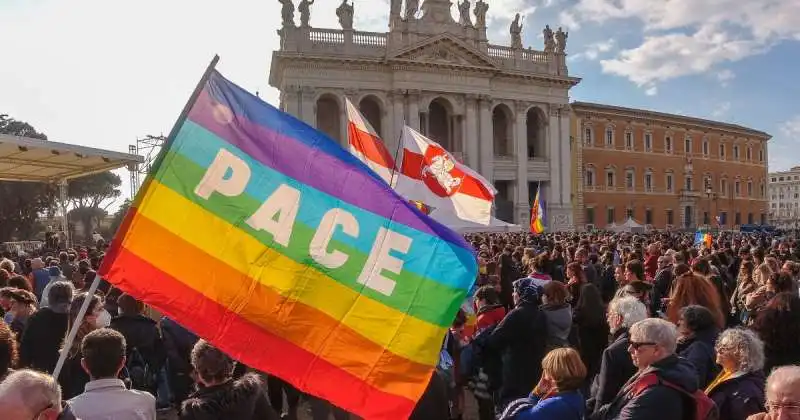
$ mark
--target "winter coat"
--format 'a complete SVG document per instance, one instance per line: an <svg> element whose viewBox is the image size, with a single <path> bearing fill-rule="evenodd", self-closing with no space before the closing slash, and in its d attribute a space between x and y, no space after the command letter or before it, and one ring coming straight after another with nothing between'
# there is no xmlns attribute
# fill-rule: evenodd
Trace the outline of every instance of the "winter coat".
<svg viewBox="0 0 800 420"><path fill-rule="evenodd" d="M449 405L448 390L446 382L438 373L434 372L428 384L428 386L409 417L409 420L448 419L449 415Z"/></svg>
<svg viewBox="0 0 800 420"><path fill-rule="evenodd" d="M588 413L594 412L612 401L625 384L637 371L632 361L631 356L628 350L630 337L627 329L620 329L613 334L612 342L604 351L601 358L600 370L595 378L591 388L591 396L587 404Z"/></svg>
<svg viewBox="0 0 800 420"><path fill-rule="evenodd" d="M182 404L179 416L180 420L219 420L226 419L249 420L279 420L278 416L270 405L266 395L265 385L258 375L250 373L237 380L231 380L222 384L199 389L186 400Z"/></svg>
<svg viewBox="0 0 800 420"><path fill-rule="evenodd" d="M476 325L476 332L480 332L490 326L498 324L505 317L506 313L505 307L500 304L495 305L487 305L477 310Z"/></svg>
<svg viewBox="0 0 800 420"><path fill-rule="evenodd" d="M144 359L153 370L158 371L164 365L166 358L166 353L163 342L156 322L150 318L143 315L122 315L112 320L110 327L119 332L125 337L127 347L126 352L129 357L132 351L135 347Z"/></svg>
<svg viewBox="0 0 800 420"><path fill-rule="evenodd" d="M676 352L678 355L688 360L695 368L698 376L698 387L703 389L716 378L719 371L716 364L716 356L715 345L719 332L715 327L695 333L692 338L679 342Z"/></svg>
<svg viewBox="0 0 800 420"><path fill-rule="evenodd" d="M557 394L542 400L537 396L533 394L527 399L512 402L499 419L504 420L583 420L583 414L584 398L579 391L571 391Z"/></svg>
<svg viewBox="0 0 800 420"><path fill-rule="evenodd" d="M489 347L501 355L502 363L502 386L500 390L500 397L503 403L527 396L541 377L541 362L545 355L545 349L547 333L545 317L534 303L522 303L509 312L506 317L494 330L489 338Z"/></svg>
<svg viewBox="0 0 800 420"><path fill-rule="evenodd" d="M719 411L720 419L731 420L745 420L751 415L765 411L765 378L763 373L759 372L753 372L733 376L717 385L706 394L714 401Z"/></svg>
<svg viewBox="0 0 800 420"><path fill-rule="evenodd" d="M686 392L691 394L698 390L696 372L693 365L686 360L674 355L670 355L645 369L630 379L624 386L611 403L603 407L592 415L591 419L622 420L689 420L693 414L684 411L687 406L685 394L664 384L655 384L634 396L633 392L638 378L644 375L654 373L660 378L680 387Z"/></svg>
<svg viewBox="0 0 800 420"><path fill-rule="evenodd" d="M20 348L20 366L49 373L53 372L58 360L61 344L66 334L68 326L68 314L55 312L52 308L42 308L30 317L22 338Z"/></svg>
<svg viewBox="0 0 800 420"><path fill-rule="evenodd" d="M569 346L569 337L572 325L572 310L569 304L564 304L559 306L549 305L544 305L540 308L546 320L547 338L546 342L547 350L551 350L557 348Z"/></svg>

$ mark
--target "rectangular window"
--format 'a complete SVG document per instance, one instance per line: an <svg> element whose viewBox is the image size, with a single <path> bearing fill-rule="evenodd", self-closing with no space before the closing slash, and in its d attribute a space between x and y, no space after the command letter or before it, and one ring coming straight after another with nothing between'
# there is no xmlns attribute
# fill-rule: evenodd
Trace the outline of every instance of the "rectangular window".
<svg viewBox="0 0 800 420"><path fill-rule="evenodd" d="M666 153L671 153L672 151L672 141L671 137L666 137L665 140L665 149Z"/></svg>
<svg viewBox="0 0 800 420"><path fill-rule="evenodd" d="M649 152L652 151L652 134L647 132L644 136L645 147L645 151Z"/></svg>
<svg viewBox="0 0 800 420"><path fill-rule="evenodd" d="M634 188L634 176L633 172L626 172L626 188L630 190Z"/></svg>
<svg viewBox="0 0 800 420"><path fill-rule="evenodd" d="M666 191L669 192L673 192L673 176L670 174L666 176Z"/></svg>
<svg viewBox="0 0 800 420"><path fill-rule="evenodd" d="M609 146L613 146L614 144L613 134L613 130L609 129L607 129L606 132L606 145Z"/></svg>
<svg viewBox="0 0 800 420"><path fill-rule="evenodd" d="M719 155L720 159L724 160L725 158L725 146L724 144L720 144L719 149Z"/></svg>
<svg viewBox="0 0 800 420"><path fill-rule="evenodd" d="M736 160L740 159L739 158L739 147L738 145L734 145L733 148L733 158Z"/></svg>
<svg viewBox="0 0 800 420"><path fill-rule="evenodd" d="M651 209L646 209L645 214L645 224L649 224L647 225L653 224L652 211Z"/></svg>
<svg viewBox="0 0 800 420"><path fill-rule="evenodd" d="M746 157L747 161L751 161L752 157L752 152L750 147L749 146L746 150Z"/></svg>
<svg viewBox="0 0 800 420"><path fill-rule="evenodd" d="M688 191L693 191L692 178L690 177L686 177L685 180L685 189Z"/></svg>
<svg viewBox="0 0 800 420"><path fill-rule="evenodd" d="M709 146L708 141L704 141L703 144L703 154L704 156L708 156L709 152Z"/></svg>
<svg viewBox="0 0 800 420"><path fill-rule="evenodd" d="M752 213L748 213L747 220L749 221L746 223L750 224L753 224L754 222L754 214Z"/></svg>
<svg viewBox="0 0 800 420"><path fill-rule="evenodd" d="M634 209L629 207L629 208L626 209L626 220L629 218L634 218Z"/></svg>
<svg viewBox="0 0 800 420"><path fill-rule="evenodd" d="M727 222L727 213L728 212L724 211L720 213L720 223L721 225L725 225Z"/></svg>
<svg viewBox="0 0 800 420"><path fill-rule="evenodd" d="M607 175L607 187L614 187L614 173L612 172L608 172Z"/></svg>
<svg viewBox="0 0 800 420"><path fill-rule="evenodd" d="M765 213L761 213L760 216L760 223L761 225L765 225L766 223L766 215Z"/></svg>
<svg viewBox="0 0 800 420"><path fill-rule="evenodd" d="M753 187L752 182L748 182L747 187L747 195L748 197L752 197L753 195Z"/></svg>
<svg viewBox="0 0 800 420"><path fill-rule="evenodd" d="M760 150L759 153L759 161L762 162L764 161L764 154L763 150Z"/></svg>
<svg viewBox="0 0 800 420"><path fill-rule="evenodd" d="M674 223L673 215L673 211L671 210L667 210L666 212L667 224L669 225L673 225Z"/></svg>
<svg viewBox="0 0 800 420"><path fill-rule="evenodd" d="M586 186L593 187L595 183L594 180L594 172L590 170L589 170L587 171L586 172L586 176L585 178L586 182Z"/></svg>
<svg viewBox="0 0 800 420"><path fill-rule="evenodd" d="M651 192L652 190L652 175L650 174L646 174L645 177L645 189L647 192Z"/></svg>
<svg viewBox="0 0 800 420"><path fill-rule="evenodd" d="M625 137L626 149L629 150L633 150L633 139L632 134L631 132L627 132L625 133Z"/></svg>
<svg viewBox="0 0 800 420"><path fill-rule="evenodd" d="M707 224L706 225L710 224L710 222L709 213L706 211L704 211L703 216L703 224Z"/></svg>
<svg viewBox="0 0 800 420"><path fill-rule="evenodd" d="M686 155L687 154L691 154L692 150L692 143L690 138L687 138L686 137L684 146Z"/></svg>
<svg viewBox="0 0 800 420"><path fill-rule="evenodd" d="M608 209L607 207L607 223L610 224L615 222L615 218L614 209L613 207L609 207Z"/></svg>
<svg viewBox="0 0 800 420"><path fill-rule="evenodd" d="M727 181L725 180L721 180L720 183L720 194L723 196L727 196Z"/></svg>
<svg viewBox="0 0 800 420"><path fill-rule="evenodd" d="M738 181L736 181L734 185L734 188L735 196L740 196L740 182Z"/></svg>
<svg viewBox="0 0 800 420"><path fill-rule="evenodd" d="M592 143L592 132L591 128L585 128L584 135L584 144L589 145L593 144Z"/></svg>
<svg viewBox="0 0 800 420"><path fill-rule="evenodd" d="M594 208L590 207L586 209L586 223L589 224L593 224L595 223L595 219Z"/></svg>

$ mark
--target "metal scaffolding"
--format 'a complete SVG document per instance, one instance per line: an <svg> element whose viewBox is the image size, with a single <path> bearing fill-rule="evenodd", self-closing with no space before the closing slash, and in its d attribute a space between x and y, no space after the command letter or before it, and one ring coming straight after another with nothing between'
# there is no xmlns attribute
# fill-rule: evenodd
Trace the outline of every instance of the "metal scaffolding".
<svg viewBox="0 0 800 420"><path fill-rule="evenodd" d="M144 161L138 164L135 169L130 172L131 192L131 198L135 197L142 180L141 175L146 176L150 171L166 139L167 138L162 134L158 136L149 135L142 138L137 137L135 145L129 145L129 154L138 155L143 157Z"/></svg>

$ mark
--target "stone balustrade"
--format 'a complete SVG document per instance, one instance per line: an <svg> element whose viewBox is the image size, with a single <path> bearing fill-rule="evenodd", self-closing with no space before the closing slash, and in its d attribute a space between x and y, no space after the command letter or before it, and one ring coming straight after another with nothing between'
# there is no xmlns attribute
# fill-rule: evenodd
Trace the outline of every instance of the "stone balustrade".
<svg viewBox="0 0 800 420"><path fill-rule="evenodd" d="M367 58L386 57L387 51L390 47L388 33L322 28L286 27L279 31L281 38L281 52L304 53L317 55L348 56L359 56ZM506 46L488 44L484 43L481 50L500 67L504 69L530 71L551 74L566 75L565 55L552 53L530 49L519 49Z"/></svg>

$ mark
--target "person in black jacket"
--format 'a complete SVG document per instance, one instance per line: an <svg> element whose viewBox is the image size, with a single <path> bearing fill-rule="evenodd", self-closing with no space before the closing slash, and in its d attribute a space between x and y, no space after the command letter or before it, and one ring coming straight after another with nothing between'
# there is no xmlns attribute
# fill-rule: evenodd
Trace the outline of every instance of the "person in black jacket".
<svg viewBox="0 0 800 420"><path fill-rule="evenodd" d="M540 289L530 278L523 278L514 282L512 295L515 306L497 326L492 333L488 340L488 346L501 355L502 363L502 384L499 394L500 403L498 408L503 409L508 402L528 396L541 375L541 362L545 355L547 333L545 316L538 310Z"/></svg>
<svg viewBox="0 0 800 420"><path fill-rule="evenodd" d="M716 326L714 318L710 310L702 306L696 305L685 306L680 311L678 326L679 340L677 350L677 354L691 362L694 366L698 375L698 386L703 389L715 378L718 372L715 361L716 359L715 346L719 331Z"/></svg>
<svg viewBox="0 0 800 420"><path fill-rule="evenodd" d="M715 403L719 410L720 419L731 420L746 420L749 416L765 411L765 377L762 371L764 363L764 344L753 331L739 328L725 330L719 337L716 346L716 362L724 368L714 381L706 388L705 392Z"/></svg>
<svg viewBox="0 0 800 420"><path fill-rule="evenodd" d="M48 292L49 306L38 311L29 318L27 326L22 337L20 348L20 366L48 373L52 373L58 360L61 343L66 335L69 318L70 305L73 299L74 289L73 285L67 281L60 281L51 285Z"/></svg>
<svg viewBox="0 0 800 420"><path fill-rule="evenodd" d="M144 315L144 304L128 294L121 294L117 300L120 316L112 320L110 327L123 335L127 344L126 353L126 358L129 368L135 361L134 353L135 351L147 367L146 377L137 378L138 373L129 372L133 381L132 388L150 392L153 396L157 394L157 377L166 360L166 353L159 329L156 321ZM134 383L140 380L145 383Z"/></svg>
<svg viewBox="0 0 800 420"><path fill-rule="evenodd" d="M677 331L675 325L663 319L648 318L633 325L630 329L629 349L634 365L640 370L624 386L611 402L593 413L590 419L625 420L686 420L693 419L694 413L688 411L689 406L685 393L692 394L698 390L696 373L693 365L675 354L677 343ZM653 377L655 375L657 382L649 386L643 386L644 382ZM682 390L675 389L664 382L672 384Z"/></svg>
<svg viewBox="0 0 800 420"><path fill-rule="evenodd" d="M249 420L279 420L278 416L271 406L266 395L265 385L257 374L249 373L238 379L232 378L236 362L219 350L204 340L199 340L195 345L191 354L192 365L195 370L199 389L183 402L179 415L180 420L211 420L226 419Z"/></svg>
<svg viewBox="0 0 800 420"><path fill-rule="evenodd" d="M627 296L614 299L609 303L607 319L612 335L612 342L603 352L601 359L599 372L593 382L587 403L587 415L591 415L594 411L611 402L626 382L636 373L637 369L634 365L628 350L630 337L627 329L634 324L647 318L647 308L635 297Z"/></svg>

